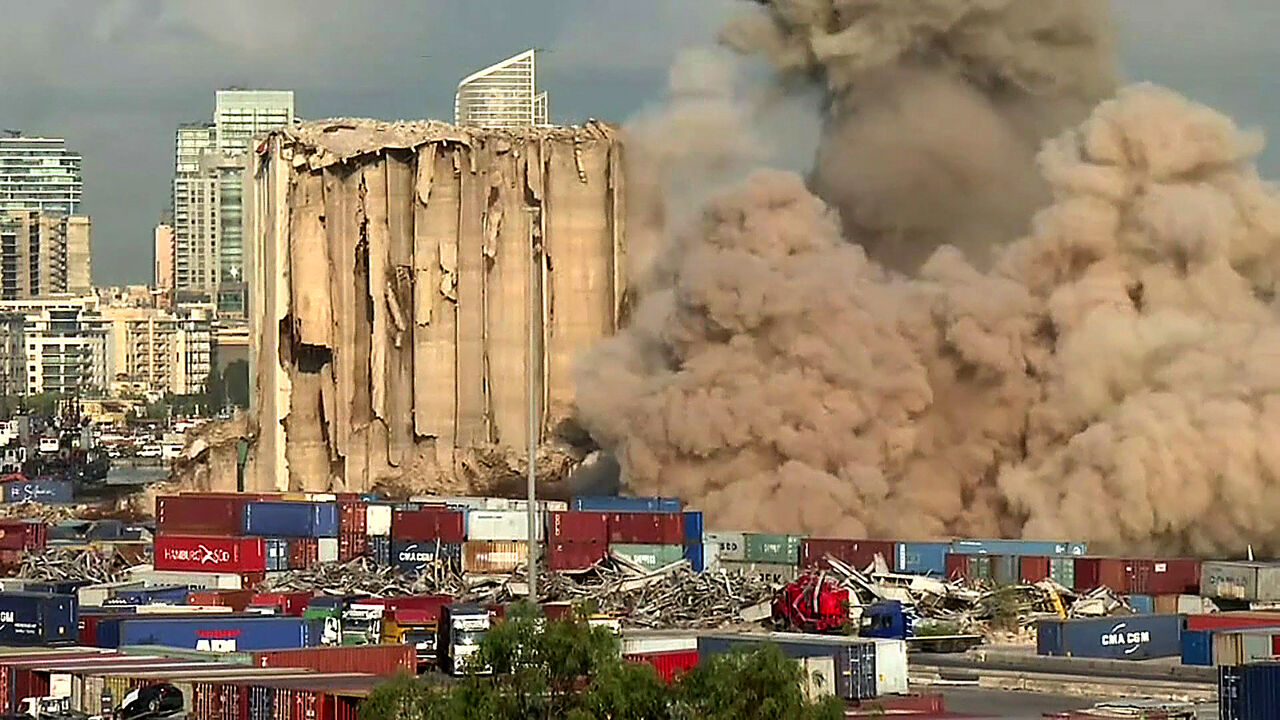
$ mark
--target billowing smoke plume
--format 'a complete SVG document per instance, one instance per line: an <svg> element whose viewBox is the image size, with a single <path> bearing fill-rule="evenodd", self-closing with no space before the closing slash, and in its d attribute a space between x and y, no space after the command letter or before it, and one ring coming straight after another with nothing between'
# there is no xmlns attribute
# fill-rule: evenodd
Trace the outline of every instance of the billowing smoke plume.
<svg viewBox="0 0 1280 720"><path fill-rule="evenodd" d="M823 84L828 94L826 129L813 172L812 189L840 211L846 232L867 248L872 258L894 269L915 270L942 243L957 246L973 259L988 262L992 245L1012 240L1024 231L1033 212L1048 201L1047 189L1035 171L1033 159L1042 142L1082 120L1098 101L1114 93L1110 32L1103 0L757 0L764 10L733 23L725 33L726 42L742 51L766 56L786 79L808 79Z"/></svg>
<svg viewBox="0 0 1280 720"><path fill-rule="evenodd" d="M1103 103L1083 125L1048 144L1038 159L1055 201L1035 217L1030 235L1003 249L994 270L978 271L953 248L941 248L910 281L887 273L841 235L837 217L792 174L763 172L709 204L700 223L671 246L674 285L629 331L601 348L583 372L579 403L594 434L620 454L628 482L635 491L679 494L707 511L716 525L821 533L925 537L958 534L1086 538L1115 546L1206 552L1255 547L1280 552L1280 523L1273 512L1280 485L1280 325L1273 297L1280 265L1280 195L1258 178L1251 163L1262 143L1213 111L1152 86L1136 86Z"/></svg>

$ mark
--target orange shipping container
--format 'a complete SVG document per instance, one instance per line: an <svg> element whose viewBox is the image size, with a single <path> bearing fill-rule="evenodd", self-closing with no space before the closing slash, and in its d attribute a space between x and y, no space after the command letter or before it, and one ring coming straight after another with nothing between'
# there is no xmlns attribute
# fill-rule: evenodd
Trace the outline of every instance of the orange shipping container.
<svg viewBox="0 0 1280 720"><path fill-rule="evenodd" d="M303 668L323 673L361 673L386 676L393 675L402 670L412 674L416 672L416 648L411 645L367 645L363 646L323 647L253 652L253 664L259 668L280 667Z"/></svg>
<svg viewBox="0 0 1280 720"><path fill-rule="evenodd" d="M230 607L235 612L242 612L251 602L255 592L251 590L193 590L188 593L187 604L198 606L221 606Z"/></svg>
<svg viewBox="0 0 1280 720"><path fill-rule="evenodd" d="M464 572L479 573L508 573L524 566L528 561L529 544L523 541L470 541L463 544L462 568Z"/></svg>

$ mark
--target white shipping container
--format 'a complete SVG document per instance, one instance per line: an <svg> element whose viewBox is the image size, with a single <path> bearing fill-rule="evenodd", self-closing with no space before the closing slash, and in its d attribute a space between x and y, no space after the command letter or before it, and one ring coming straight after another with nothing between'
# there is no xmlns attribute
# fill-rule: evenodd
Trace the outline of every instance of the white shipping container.
<svg viewBox="0 0 1280 720"><path fill-rule="evenodd" d="M338 562L339 547L337 538L318 538L318 558L319 562Z"/></svg>
<svg viewBox="0 0 1280 720"><path fill-rule="evenodd" d="M907 648L904 640L886 639L875 638L876 652L877 694L881 696L891 694L906 694L908 690L908 669Z"/></svg>
<svg viewBox="0 0 1280 720"><path fill-rule="evenodd" d="M746 544L744 532L703 532L703 546L713 544L717 546L717 556L718 560L745 561Z"/></svg>
<svg viewBox="0 0 1280 720"><path fill-rule="evenodd" d="M768 581L779 584L784 584L795 580L799 574L796 565L772 563L760 563L736 561L720 559L720 570L726 572L740 572L744 574L758 576Z"/></svg>
<svg viewBox="0 0 1280 720"><path fill-rule="evenodd" d="M369 536L390 535L391 529L392 507L388 505L369 505L366 510L366 534Z"/></svg>
<svg viewBox="0 0 1280 720"><path fill-rule="evenodd" d="M148 564L129 569L131 580L143 582L146 587L185 585L200 589L219 589L238 590L242 589L242 576L234 573L203 573L176 571L158 571L153 569Z"/></svg>
<svg viewBox="0 0 1280 720"><path fill-rule="evenodd" d="M526 512L507 510L470 510L467 514L467 539L478 541L528 541L528 517ZM542 541L543 537L544 518L539 517L536 526L536 541Z"/></svg>
<svg viewBox="0 0 1280 720"><path fill-rule="evenodd" d="M625 631L621 639L622 655L648 654L697 650L697 636L696 632L685 630L658 630L654 631Z"/></svg>
<svg viewBox="0 0 1280 720"><path fill-rule="evenodd" d="M812 702L835 694L836 686L836 675L834 658L830 656L815 657L799 658L795 661L800 665L803 676L801 684L801 689L807 699Z"/></svg>
<svg viewBox="0 0 1280 720"><path fill-rule="evenodd" d="M148 604L150 605L140 605L135 607L135 614L220 614L233 612L233 608L228 606L192 605Z"/></svg>
<svg viewBox="0 0 1280 720"><path fill-rule="evenodd" d="M441 496L414 496L409 501L426 505L442 505L462 508L470 510L523 511L527 510L527 499L511 498ZM564 501L548 500L537 500L536 505L540 511L568 511L568 503Z"/></svg>
<svg viewBox="0 0 1280 720"><path fill-rule="evenodd" d="M116 591L121 590L143 589L146 585L141 581L125 581L121 582L103 583L83 586L76 590L79 607L99 607Z"/></svg>

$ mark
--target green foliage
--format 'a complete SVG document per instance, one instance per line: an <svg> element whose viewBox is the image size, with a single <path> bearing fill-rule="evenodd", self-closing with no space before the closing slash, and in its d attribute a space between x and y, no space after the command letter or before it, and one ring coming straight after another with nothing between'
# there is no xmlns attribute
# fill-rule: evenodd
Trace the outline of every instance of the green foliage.
<svg viewBox="0 0 1280 720"><path fill-rule="evenodd" d="M618 641L607 629L588 626L584 608L567 621L546 622L535 607L525 605L509 608L505 621L491 629L482 641L472 668L491 667L493 674L473 674L449 685L431 684L432 680L400 677L378 688L360 707L360 720L634 720L834 720L843 716L842 705L832 697L821 703L807 702L800 687L802 670L773 646L751 653L737 653L712 659L671 687L664 683L651 666L623 661Z"/></svg>
<svg viewBox="0 0 1280 720"><path fill-rule="evenodd" d="M250 404L249 383L249 369L248 362L244 360L237 360L228 364L223 373L223 386L225 390L225 398L228 404L241 408L248 408Z"/></svg>

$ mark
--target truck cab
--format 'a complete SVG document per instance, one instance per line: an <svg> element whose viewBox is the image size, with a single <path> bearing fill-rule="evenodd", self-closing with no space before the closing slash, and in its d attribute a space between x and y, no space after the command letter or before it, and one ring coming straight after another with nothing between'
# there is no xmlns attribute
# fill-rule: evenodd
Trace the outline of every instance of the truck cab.
<svg viewBox="0 0 1280 720"><path fill-rule="evenodd" d="M374 597L351 602L342 613L341 644L351 646L359 645L378 644L381 638L383 620L386 610L386 601Z"/></svg>
<svg viewBox="0 0 1280 720"><path fill-rule="evenodd" d="M323 621L322 645L342 645L343 634L342 622L345 609L353 599L347 596L324 596L314 598L309 602L303 614L303 619Z"/></svg>
<svg viewBox="0 0 1280 720"><path fill-rule="evenodd" d="M468 661L479 649L481 640L490 628L490 613L487 607L476 604L450 604L444 606L441 610L437 631L436 650L439 667L444 673L452 675L462 675L470 670L480 674L488 674L493 671L489 668L467 668Z"/></svg>
<svg viewBox="0 0 1280 720"><path fill-rule="evenodd" d="M439 611L433 612L425 610L397 609L389 611L383 616L381 642L385 644L405 644L415 646L419 669L436 663L436 644L438 631Z"/></svg>

